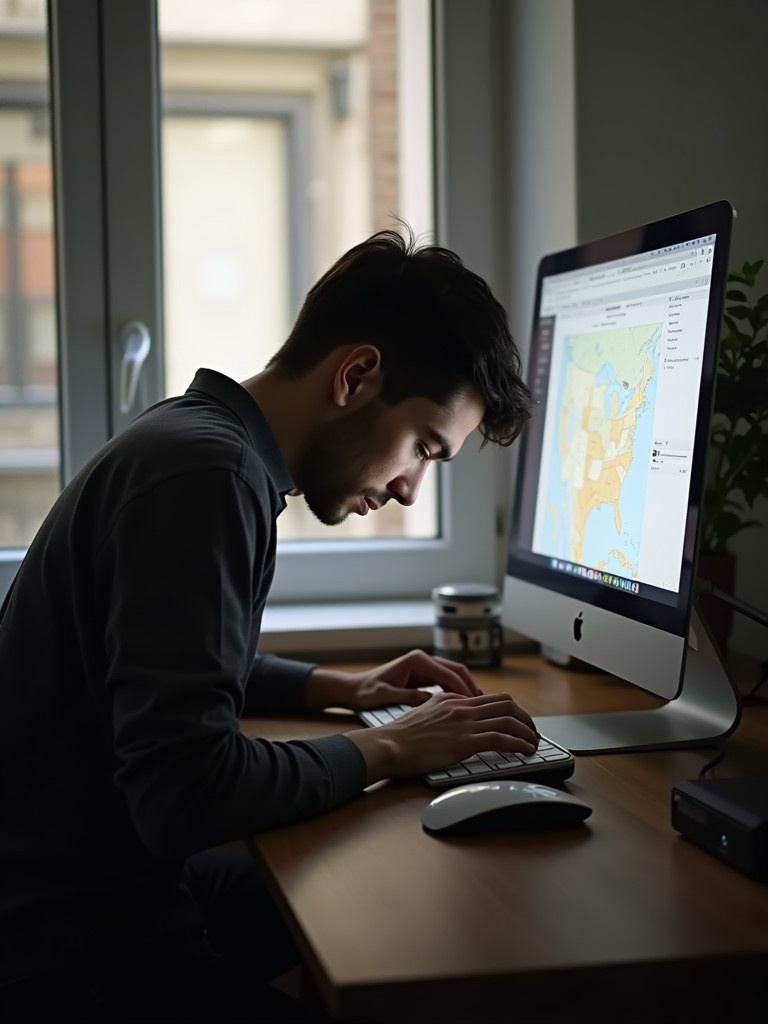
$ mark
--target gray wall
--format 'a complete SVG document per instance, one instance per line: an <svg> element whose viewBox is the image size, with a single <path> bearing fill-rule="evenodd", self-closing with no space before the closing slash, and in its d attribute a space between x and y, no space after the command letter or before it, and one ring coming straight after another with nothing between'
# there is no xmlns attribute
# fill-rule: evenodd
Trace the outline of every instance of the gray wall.
<svg viewBox="0 0 768 1024"><path fill-rule="evenodd" d="M576 116L577 234L582 241L723 198L730 199L737 212L731 249L731 267L740 266L745 259L768 258L768 68L768 3L748 0L575 0L573 5ZM768 531L746 530L734 546L738 556L736 592L743 600L768 609ZM768 656L768 631L737 615L732 647L762 657ZM763 521L768 522L768 501L759 506ZM768 265L762 273L763 290L768 291Z"/></svg>

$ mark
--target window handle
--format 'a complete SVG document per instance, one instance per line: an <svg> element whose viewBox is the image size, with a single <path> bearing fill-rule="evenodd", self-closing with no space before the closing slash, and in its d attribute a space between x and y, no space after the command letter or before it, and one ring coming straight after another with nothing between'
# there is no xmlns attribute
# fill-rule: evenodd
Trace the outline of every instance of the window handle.
<svg viewBox="0 0 768 1024"><path fill-rule="evenodd" d="M149 331L146 325L140 321L134 320L125 325L120 336L122 355L120 378L120 412L125 413L129 412L134 403L139 379L143 365L151 349L151 340Z"/></svg>

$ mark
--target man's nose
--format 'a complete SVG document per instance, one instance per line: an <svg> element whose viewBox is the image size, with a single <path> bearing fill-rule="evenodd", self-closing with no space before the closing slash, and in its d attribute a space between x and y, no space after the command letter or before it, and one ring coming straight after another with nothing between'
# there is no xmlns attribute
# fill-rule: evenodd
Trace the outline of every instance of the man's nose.
<svg viewBox="0 0 768 1024"><path fill-rule="evenodd" d="M414 504L417 498L423 478L427 468L427 464L420 464L418 467L400 475L393 480L388 487L389 492L394 496L399 503L405 506L410 506Z"/></svg>

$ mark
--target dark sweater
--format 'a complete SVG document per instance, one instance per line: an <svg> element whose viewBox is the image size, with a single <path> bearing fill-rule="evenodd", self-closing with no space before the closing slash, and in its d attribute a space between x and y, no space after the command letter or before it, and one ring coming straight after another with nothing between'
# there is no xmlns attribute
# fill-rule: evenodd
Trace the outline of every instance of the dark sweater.
<svg viewBox="0 0 768 1024"><path fill-rule="evenodd" d="M106 928L125 928L125 917L150 920L175 892L182 860L194 852L326 810L359 793L365 787L365 765L357 746L341 735L310 742L274 743L242 737L238 719L245 713L301 710L309 665L256 654L261 618L274 570L277 520L293 483L268 426L255 402L239 384L213 371L200 370L185 395L159 403L107 444L64 490L34 539L0 615L0 979L9 980L78 955L78 949Z"/></svg>

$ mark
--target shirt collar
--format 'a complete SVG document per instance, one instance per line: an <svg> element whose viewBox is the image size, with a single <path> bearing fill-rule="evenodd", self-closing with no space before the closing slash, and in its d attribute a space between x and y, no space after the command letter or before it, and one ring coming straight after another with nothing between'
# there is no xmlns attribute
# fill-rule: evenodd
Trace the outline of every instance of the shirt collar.
<svg viewBox="0 0 768 1024"><path fill-rule="evenodd" d="M279 492L283 495L296 488L273 433L258 404L240 384L231 378L215 370L202 368L197 370L194 378L187 391L196 391L206 394L227 407L239 419L247 433L250 441L262 459Z"/></svg>

